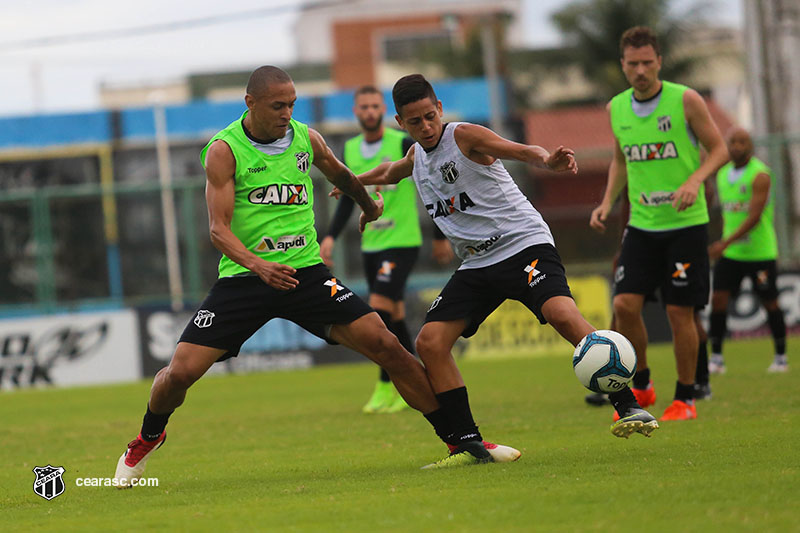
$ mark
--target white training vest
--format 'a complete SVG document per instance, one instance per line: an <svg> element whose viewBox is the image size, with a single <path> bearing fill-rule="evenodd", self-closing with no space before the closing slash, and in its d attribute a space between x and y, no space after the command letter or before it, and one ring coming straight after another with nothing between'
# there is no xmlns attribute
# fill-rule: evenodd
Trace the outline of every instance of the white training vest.
<svg viewBox="0 0 800 533"><path fill-rule="evenodd" d="M454 132L460 123L447 123L438 146L428 154L418 142L415 146L414 165L412 177L427 211L441 231L451 242L462 263L459 269L484 268L508 258L530 246L547 243L555 244L550 230L540 214L520 191L500 160L488 166L474 162L462 154L454 139Z"/></svg>

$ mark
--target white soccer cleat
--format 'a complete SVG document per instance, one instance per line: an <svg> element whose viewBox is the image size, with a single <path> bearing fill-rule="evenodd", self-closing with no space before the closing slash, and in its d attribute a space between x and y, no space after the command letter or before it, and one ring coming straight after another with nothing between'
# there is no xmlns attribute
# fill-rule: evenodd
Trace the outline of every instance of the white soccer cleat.
<svg viewBox="0 0 800 533"><path fill-rule="evenodd" d="M116 488L129 488L133 486L133 479L139 480L142 477L148 457L163 444L166 438L166 432L163 432L157 440L153 441L142 440L141 435L129 443L126 450L119 459L114 478Z"/></svg>
<svg viewBox="0 0 800 533"><path fill-rule="evenodd" d="M785 373L789 371L788 362L783 362L776 360L768 367L767 372L770 373Z"/></svg>
<svg viewBox="0 0 800 533"><path fill-rule="evenodd" d="M490 442L484 441L483 443L486 449L492 457L494 461L499 463L506 462L512 462L518 460L522 453L518 450L509 446L495 444Z"/></svg>
<svg viewBox="0 0 800 533"><path fill-rule="evenodd" d="M710 374L717 375L725 374L727 369L725 363L724 359L722 355L712 355L708 363L708 370Z"/></svg>

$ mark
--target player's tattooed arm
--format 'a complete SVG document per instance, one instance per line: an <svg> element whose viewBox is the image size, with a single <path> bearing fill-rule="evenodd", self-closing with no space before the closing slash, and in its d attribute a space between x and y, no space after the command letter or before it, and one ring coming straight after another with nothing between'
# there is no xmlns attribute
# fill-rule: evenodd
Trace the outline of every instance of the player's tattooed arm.
<svg viewBox="0 0 800 533"><path fill-rule="evenodd" d="M206 157L206 172L207 178L205 195L208 209L210 238L214 246L227 257L259 276L269 286L281 290L287 290L297 286L298 282L293 276L295 269L290 266L264 260L247 249L231 230L231 222L234 214L235 184L235 159L229 145L223 141L217 140L209 147Z"/></svg>
<svg viewBox="0 0 800 533"><path fill-rule="evenodd" d="M360 206L363 211L360 218L360 227L363 232L366 223L376 220L383 212L383 203L380 193L378 201L373 200L363 185L356 177L333 153L321 135L313 129L309 129L309 134L314 155L313 163L341 193L348 195Z"/></svg>
<svg viewBox="0 0 800 533"><path fill-rule="evenodd" d="M457 145L464 155L477 163L487 165L493 163L495 159L511 159L527 163L532 165L557 171L568 171L572 173L577 173L577 166L573 150L560 146L551 153L540 146L517 143L504 138L487 128L474 124L461 124L456 128L454 135Z"/></svg>

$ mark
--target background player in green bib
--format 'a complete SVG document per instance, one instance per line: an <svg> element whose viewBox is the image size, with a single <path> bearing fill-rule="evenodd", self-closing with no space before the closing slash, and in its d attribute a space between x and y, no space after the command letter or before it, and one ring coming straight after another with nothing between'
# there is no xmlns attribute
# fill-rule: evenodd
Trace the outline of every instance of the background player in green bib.
<svg viewBox="0 0 800 533"><path fill-rule="evenodd" d="M718 259L714 269L710 333L712 352L709 369L713 373L724 373L726 368L722 354L722 345L725 334L727 310L731 296L738 293L742 279L746 276L751 278L754 292L758 295L767 313L767 321L774 341L775 357L767 371L774 372L784 372L788 370L788 362L786 354L786 329L783 312L778 305L778 292L776 284L777 270L776 260L778 255L777 240L773 222L774 212L774 203L771 191L771 171L765 164L753 155L753 143L747 131L736 127L728 135L728 149L732 161L721 168L717 174L717 191L722 208L723 224L722 239L710 245L709 252L712 259Z"/></svg>
<svg viewBox="0 0 800 533"><path fill-rule="evenodd" d="M183 403L188 389L216 362L237 355L242 343L273 317L287 319L331 343L339 343L365 355L388 371L395 385L409 405L423 413L446 443L451 431L450 413L439 406L423 366L404 348L372 309L329 272L321 261L314 226L312 181L308 173L313 164L339 189L351 196L361 207L360 228L381 216L383 200L374 201L349 169L335 157L320 134L291 118L297 94L290 76L277 67L267 66L256 69L250 77L245 98L248 111L211 139L201 156L207 175L206 189L211 241L222 253L218 280L182 334L169 365L156 374L141 431L118 460L115 478L120 486L132 486L132 480L141 478L148 456L166 440L165 426L172 412ZM487 461L513 460L520 456L518 451L500 445Z"/></svg>
<svg viewBox="0 0 800 533"><path fill-rule="evenodd" d="M703 182L728 160L727 150L702 98L693 89L659 80L661 58L656 37L649 28L638 26L625 31L620 42L621 66L631 88L614 97L608 105L612 129L617 142L602 203L592 212L590 226L600 231L618 195L627 183L631 210L615 275L614 313L618 330L632 341L637 353L638 362L633 391L643 408L656 402L647 361L647 334L641 314L646 295L660 288L672 331L678 378L673 403L665 410L662 420L681 420L695 418L694 387L699 341L694 322L694 308L707 304L709 279L706 226L708 219ZM709 153L701 164L698 141Z"/></svg>
<svg viewBox="0 0 800 533"><path fill-rule="evenodd" d="M412 182L408 180L395 184L381 188L384 203L384 211L380 218L368 226L362 234L362 246L364 269L370 292L368 303L376 312L409 352L414 353L413 343L405 321L404 293L406 281L417 258L422 239L416 204L416 191ZM343 162L356 174L367 172L383 162L400 160L414 143L405 133L384 126L383 121L386 109L382 93L374 86L366 85L355 91L353 111L363 132L345 143ZM407 407L405 401L398 395L385 370L380 368L379 378L372 395L362 410L367 413L392 413ZM332 254L335 240L343 229L354 208L354 201L345 195L339 202L326 237L322 241L320 247L321 256L327 265L333 267ZM449 262L454 256L449 244L444 235L437 231L434 242L434 256L441 262Z"/></svg>

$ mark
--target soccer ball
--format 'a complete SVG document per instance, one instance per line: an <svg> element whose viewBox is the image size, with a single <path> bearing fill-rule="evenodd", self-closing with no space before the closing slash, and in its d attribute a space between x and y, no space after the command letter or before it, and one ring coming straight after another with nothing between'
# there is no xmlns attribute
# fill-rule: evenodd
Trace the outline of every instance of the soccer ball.
<svg viewBox="0 0 800 533"><path fill-rule="evenodd" d="M620 333L609 330L598 330L583 338L575 349L573 357L573 365L576 376L585 387L594 392L603 393L612 393L620 390L630 382L636 370L636 356L634 348L628 339Z"/></svg>

